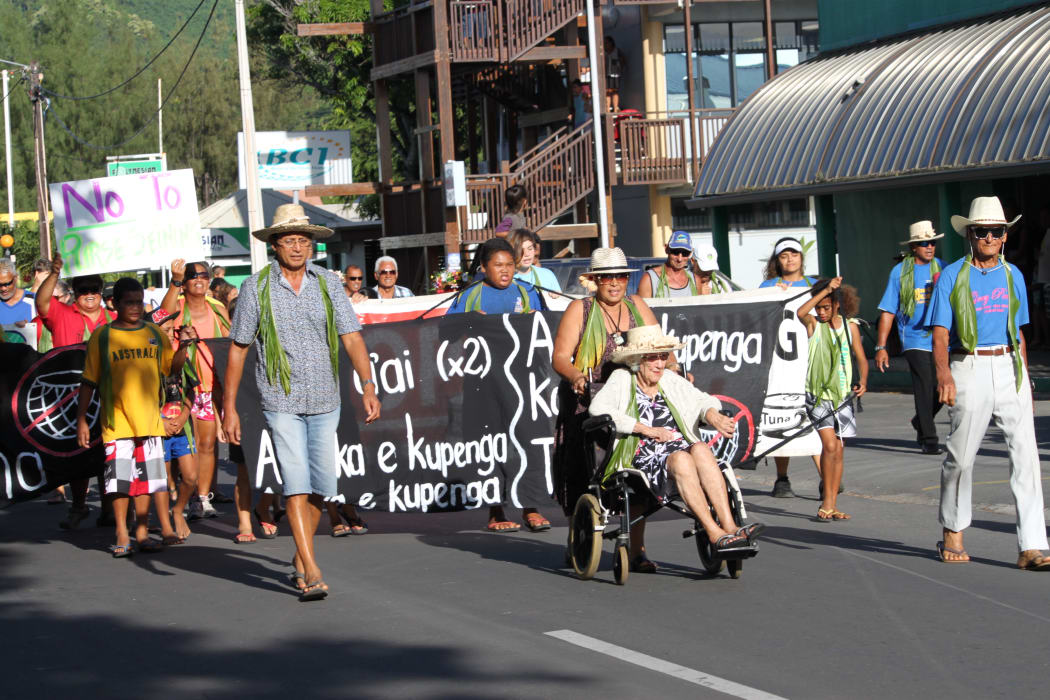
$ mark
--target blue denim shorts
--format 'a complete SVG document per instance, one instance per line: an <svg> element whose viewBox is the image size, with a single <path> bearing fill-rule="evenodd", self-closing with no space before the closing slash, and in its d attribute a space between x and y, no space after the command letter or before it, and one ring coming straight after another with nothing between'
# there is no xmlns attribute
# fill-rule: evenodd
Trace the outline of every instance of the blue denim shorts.
<svg viewBox="0 0 1050 700"><path fill-rule="evenodd" d="M337 474L335 436L341 411L337 409L328 413L309 415L264 411L264 416L270 431L285 497L301 494L317 494L325 498L333 498L337 492Z"/></svg>
<svg viewBox="0 0 1050 700"><path fill-rule="evenodd" d="M175 461L182 456L190 455L194 454L187 437L183 432L163 439L164 461L169 462Z"/></svg>

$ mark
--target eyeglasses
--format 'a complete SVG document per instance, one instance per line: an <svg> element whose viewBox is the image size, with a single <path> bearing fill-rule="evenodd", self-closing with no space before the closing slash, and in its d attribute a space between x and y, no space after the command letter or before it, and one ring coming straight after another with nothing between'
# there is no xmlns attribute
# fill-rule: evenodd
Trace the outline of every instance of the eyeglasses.
<svg viewBox="0 0 1050 700"><path fill-rule="evenodd" d="M689 257L691 255L691 251L687 250L679 249L672 249L667 252L671 256Z"/></svg>
<svg viewBox="0 0 1050 700"><path fill-rule="evenodd" d="M376 274L381 275L395 275L397 274L397 270L389 269L387 270L381 270ZM361 278L356 278L359 279Z"/></svg>
<svg viewBox="0 0 1050 700"><path fill-rule="evenodd" d="M985 240L990 234L993 240L1001 240L1006 234L1006 230L1002 227L971 227L970 229L976 238L980 240Z"/></svg>
<svg viewBox="0 0 1050 700"><path fill-rule="evenodd" d="M597 284L607 284L616 281L627 281L629 278L629 274L625 273L621 274L606 274L596 275Z"/></svg>
<svg viewBox="0 0 1050 700"><path fill-rule="evenodd" d="M669 357L670 352L664 352L660 353L651 353L643 355L642 358L645 361L656 361L661 360L666 361Z"/></svg>
<svg viewBox="0 0 1050 700"><path fill-rule="evenodd" d="M363 277L361 276L354 276L345 278L349 281L363 281Z"/></svg>
<svg viewBox="0 0 1050 700"><path fill-rule="evenodd" d="M311 246L313 240L303 237L296 238L283 238L275 242L274 245L287 249L300 248L306 248Z"/></svg>

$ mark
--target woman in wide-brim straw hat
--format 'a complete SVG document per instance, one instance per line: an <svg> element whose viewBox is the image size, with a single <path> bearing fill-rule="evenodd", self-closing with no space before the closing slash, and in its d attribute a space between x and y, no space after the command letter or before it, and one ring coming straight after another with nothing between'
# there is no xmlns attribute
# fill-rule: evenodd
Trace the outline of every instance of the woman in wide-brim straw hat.
<svg viewBox="0 0 1050 700"><path fill-rule="evenodd" d="M683 346L674 337L664 335L658 324L636 327L627 332L625 344L612 352L611 360L628 368L615 369L589 406L591 416L610 415L615 423L616 437L604 479L628 467L645 473L654 496L670 496L669 481L674 480L679 495L700 521L715 551L744 547L764 529L760 523L741 528L733 517L724 480L713 453L696 433L695 426L701 420L726 437L732 437L735 426L733 420L720 413L721 401L697 389L687 380L667 369L675 351ZM630 557L632 571L653 572L656 567L645 555L643 519L631 528ZM637 498L632 504L632 516L645 511L652 504ZM717 521L710 514L711 505L719 517Z"/></svg>
<svg viewBox="0 0 1050 700"><path fill-rule="evenodd" d="M596 284L594 296L572 301L562 316L555 339L552 362L553 367L563 379L559 388L559 415L556 421L554 459L557 496L567 515L574 506L577 496L585 490L590 475L584 473L584 444L581 425L585 417L590 395L598 389L614 368L609 362L612 352L624 343L624 333L635 326L656 324L655 316L641 297L627 294L630 273L637 270L628 266L625 254L618 248L598 248L593 252L587 277Z"/></svg>

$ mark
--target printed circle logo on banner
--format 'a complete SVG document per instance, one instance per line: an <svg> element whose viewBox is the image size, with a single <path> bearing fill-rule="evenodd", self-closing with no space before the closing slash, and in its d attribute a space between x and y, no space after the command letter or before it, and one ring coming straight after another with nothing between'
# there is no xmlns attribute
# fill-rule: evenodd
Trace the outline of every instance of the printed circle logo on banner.
<svg viewBox="0 0 1050 700"><path fill-rule="evenodd" d="M732 437L724 438L717 431L710 428L701 428L697 431L701 440L710 446L719 464L733 464L747 459L753 451L755 439L755 428L752 415L746 405L734 398L722 395L712 395L723 403L723 407L736 422L736 429ZM741 444L745 445L741 454Z"/></svg>
<svg viewBox="0 0 1050 700"><path fill-rule="evenodd" d="M762 435L774 439L784 439L811 425L806 409L805 394L800 392L791 392L787 393L773 393L766 396L762 411L760 429Z"/></svg>
<svg viewBox="0 0 1050 700"><path fill-rule="evenodd" d="M12 396L12 411L18 431L25 440L42 452L56 457L67 457L79 454L86 451L77 444L77 398L81 381L82 370L69 367L69 353L83 349L82 345L69 348L58 348L48 353L35 363L20 380ZM98 421L100 406L97 395L92 400L87 416L89 426L94 427Z"/></svg>

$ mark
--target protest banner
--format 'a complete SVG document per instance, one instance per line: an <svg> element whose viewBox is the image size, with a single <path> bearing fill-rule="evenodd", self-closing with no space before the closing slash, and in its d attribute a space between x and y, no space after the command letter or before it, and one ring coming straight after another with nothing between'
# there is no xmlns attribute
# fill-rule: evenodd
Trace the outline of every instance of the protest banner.
<svg viewBox="0 0 1050 700"><path fill-rule="evenodd" d="M361 421L361 386L346 357L341 358L340 385L343 398L336 440L339 499L363 508L394 512L428 512L473 509L503 502L517 507L546 505L554 488L552 459L559 378L550 365L560 311L513 315L456 314L414 321L374 324L362 329L382 405L381 419L368 426ZM695 303L653 302L656 319L686 345L676 354L699 388L718 397L733 415L741 414L735 437L718 441L713 448L719 457L738 465L797 426L785 423L784 416L796 420L798 408L779 395L803 396L806 338L800 324L786 316L784 295L741 293ZM39 355L26 346L16 353L11 346L1 353L0 392L5 487L0 502L28 499L70 479L93 474L99 464L75 445L75 394L83 361L83 345ZM265 427L255 377L256 350L249 352L237 403L242 425L242 444L254 487L280 492L281 483L272 441ZM215 356L217 377L224 374L229 340L207 340ZM777 401L771 407L769 387L776 388ZM700 430L703 440L714 438L714 431Z"/></svg>
<svg viewBox="0 0 1050 700"><path fill-rule="evenodd" d="M49 189L55 214L54 225L57 248L64 261L63 276L155 268L158 262L179 258L203 258L200 225L192 169L166 172L121 176L52 184Z"/></svg>

